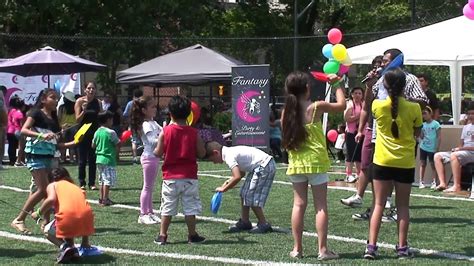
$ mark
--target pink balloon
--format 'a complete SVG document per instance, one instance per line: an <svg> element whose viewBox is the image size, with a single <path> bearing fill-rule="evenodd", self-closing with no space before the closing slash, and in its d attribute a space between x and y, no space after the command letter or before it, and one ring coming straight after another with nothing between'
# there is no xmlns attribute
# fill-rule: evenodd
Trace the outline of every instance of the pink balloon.
<svg viewBox="0 0 474 266"><path fill-rule="evenodd" d="M350 67L351 66L348 66L341 64L340 67L338 74L341 75L345 74L349 71Z"/></svg>
<svg viewBox="0 0 474 266"><path fill-rule="evenodd" d="M339 29L335 28L332 28L328 33L328 38L329 42L333 44L337 44L341 42L342 38L342 33Z"/></svg>
<svg viewBox="0 0 474 266"><path fill-rule="evenodd" d="M474 9L474 0L469 0L468 4L473 11Z"/></svg>
<svg viewBox="0 0 474 266"><path fill-rule="evenodd" d="M470 5L471 3L467 4L466 4L463 9L463 13L468 19L473 20L474 20L474 9L470 7Z"/></svg>
<svg viewBox="0 0 474 266"><path fill-rule="evenodd" d="M333 143L336 141L338 136L338 132L336 130L332 129L328 131L327 136L328 140Z"/></svg>

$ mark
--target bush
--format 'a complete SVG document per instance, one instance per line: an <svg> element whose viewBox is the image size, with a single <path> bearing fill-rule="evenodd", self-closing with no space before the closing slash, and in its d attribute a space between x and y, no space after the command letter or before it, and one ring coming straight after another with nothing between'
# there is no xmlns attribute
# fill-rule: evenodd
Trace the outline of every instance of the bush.
<svg viewBox="0 0 474 266"><path fill-rule="evenodd" d="M212 125L213 127L218 129L222 132L227 132L232 129L232 113L230 112L220 112L215 114L214 113Z"/></svg>

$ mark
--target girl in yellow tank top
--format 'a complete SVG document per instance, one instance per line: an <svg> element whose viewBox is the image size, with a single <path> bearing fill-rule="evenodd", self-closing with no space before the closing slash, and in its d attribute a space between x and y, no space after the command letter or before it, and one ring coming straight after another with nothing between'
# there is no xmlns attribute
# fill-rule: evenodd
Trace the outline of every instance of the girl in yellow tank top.
<svg viewBox="0 0 474 266"><path fill-rule="evenodd" d="M285 87L287 94L286 102L282 117L282 146L289 151L289 163L287 174L293 183L294 199L291 222L294 241L294 247L290 253L291 257L302 257L302 239L304 215L307 202L308 184L311 185L312 192L315 198L317 211L316 222L318 236L319 260L335 259L339 256L327 248L328 219L327 210L327 186L328 178L327 171L329 170L330 164L326 148L326 141L320 120L323 113L330 112L343 112L345 108L345 97L342 87L337 86L336 93L336 104L323 101L311 102L310 95L309 76L303 72L296 71L288 75L285 82ZM336 82L340 78L335 75L330 75L331 82Z"/></svg>

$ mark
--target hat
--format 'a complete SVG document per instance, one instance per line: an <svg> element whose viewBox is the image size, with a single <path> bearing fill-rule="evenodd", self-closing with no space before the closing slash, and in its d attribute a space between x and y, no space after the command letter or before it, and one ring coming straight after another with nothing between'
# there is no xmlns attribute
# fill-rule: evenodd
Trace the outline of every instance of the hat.
<svg viewBox="0 0 474 266"><path fill-rule="evenodd" d="M63 97L68 100L72 102L76 102L76 100L75 96L73 92L68 91L64 93Z"/></svg>

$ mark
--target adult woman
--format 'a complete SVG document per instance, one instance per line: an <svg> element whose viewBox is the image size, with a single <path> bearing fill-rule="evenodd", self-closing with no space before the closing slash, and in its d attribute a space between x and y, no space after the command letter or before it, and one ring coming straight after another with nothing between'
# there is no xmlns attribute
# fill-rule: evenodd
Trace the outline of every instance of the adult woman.
<svg viewBox="0 0 474 266"><path fill-rule="evenodd" d="M96 176L96 156L94 151L91 146L93 137L95 132L98 128L98 113L102 110L100 102L96 97L96 84L93 82L86 82L85 95L76 100L75 106L74 106L76 121L80 126L87 123L91 123L91 126L84 136L82 141L79 144L79 178L81 189L86 189L86 180L85 182L86 173L85 169L87 164L89 165L89 172L88 185L91 190L96 190L95 182Z"/></svg>
<svg viewBox="0 0 474 266"><path fill-rule="evenodd" d="M66 141L72 141L77 130L76 120L74 107L76 102L75 95L71 92L65 92L63 98L64 104L58 108L58 118L61 128L63 132L63 136ZM66 149L61 149L61 161L64 162L66 161ZM71 148L73 149L69 149L70 153L70 158L74 158L76 154L76 148Z"/></svg>
<svg viewBox="0 0 474 266"><path fill-rule="evenodd" d="M357 180L361 170L360 161L361 163L361 145L356 143L355 138L358 128L358 124L363 103L363 89L360 87L353 87L350 92L350 99L347 103L347 107L344 113L344 118L346 122L346 134L345 138L347 150L346 157L346 181L351 183ZM354 175L352 174L352 170L354 162L356 167L356 174Z"/></svg>

